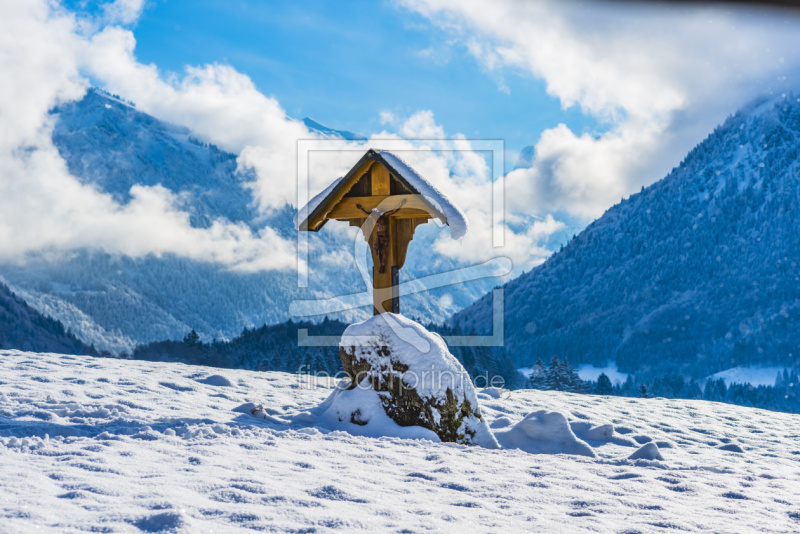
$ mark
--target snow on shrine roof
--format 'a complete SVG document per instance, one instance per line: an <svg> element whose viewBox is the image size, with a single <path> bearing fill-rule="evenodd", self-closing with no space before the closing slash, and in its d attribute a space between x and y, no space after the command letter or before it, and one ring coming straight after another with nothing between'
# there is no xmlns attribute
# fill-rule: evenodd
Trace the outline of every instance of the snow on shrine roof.
<svg viewBox="0 0 800 534"><path fill-rule="evenodd" d="M394 169L417 193L422 195L438 209L446 218L445 222L450 228L452 239L458 239L464 236L468 230L469 224L464 212L446 197L432 184L420 175L398 156L388 151L380 151L379 153L387 164L390 169Z"/></svg>
<svg viewBox="0 0 800 534"><path fill-rule="evenodd" d="M343 181L344 177L339 177L326 187L326 188L311 199L306 206L298 210L293 219L293 223L296 229L300 231L300 223L308 220L313 212L315 212L327 197L338 188L338 187Z"/></svg>
<svg viewBox="0 0 800 534"><path fill-rule="evenodd" d="M340 177L332 183L324 190L310 200L308 204L299 210L294 218L295 229L299 230L311 219L332 194L345 184L358 168L368 159L378 161L385 165L388 169L398 180L415 193L423 196L444 218L443 223L447 224L450 228L452 239L459 239L465 235L469 227L468 221L463 211L454 204L446 197L432 184L420 175L398 156L386 150L377 150L370 149L345 177Z"/></svg>

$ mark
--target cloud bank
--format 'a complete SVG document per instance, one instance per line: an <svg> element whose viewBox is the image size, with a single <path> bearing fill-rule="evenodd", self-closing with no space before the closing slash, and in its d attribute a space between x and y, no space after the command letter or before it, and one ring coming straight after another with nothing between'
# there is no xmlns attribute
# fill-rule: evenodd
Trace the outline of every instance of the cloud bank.
<svg viewBox="0 0 800 534"><path fill-rule="evenodd" d="M296 266L293 242L284 240L269 227L256 234L244 226L220 219L206 229L192 228L187 213L178 209L175 197L165 188L136 186L131 191L133 201L121 206L109 196L71 176L51 139L54 118L47 112L60 103L81 98L89 85L89 76L124 94L140 99L146 107L168 120L189 125L202 134L215 128L214 138L230 150L242 149L246 142L236 134L243 129L262 131L255 139L267 154L277 149L281 136L309 135L286 117L276 102L257 93L249 79L222 65L188 70L182 81L162 82L155 67L138 64L133 57L133 33L111 23L132 24L141 12L141 2L123 0L106 5L99 20L80 19L63 9L43 0L24 2L4 2L0 24L0 70L5 78L0 88L0 260L17 261L34 252L58 252L87 247L136 257L169 253L243 270L286 269Z"/></svg>
<svg viewBox="0 0 800 534"><path fill-rule="evenodd" d="M749 8L723 6L669 7L661 4L560 1L523 2L500 0L491 4L474 0L401 0L397 3L430 19L431 23L460 42L492 76L529 75L544 80L549 94L559 100L564 108L578 106L604 126L598 134L574 132L563 124L543 132L535 147L535 156L532 167L511 172L507 177L509 209L519 211L532 206L537 213L564 212L587 221L596 217L615 202L664 176L687 152L730 113L759 94L777 94L797 87L800 64L800 16L795 12L759 11Z"/></svg>
<svg viewBox="0 0 800 534"><path fill-rule="evenodd" d="M288 118L278 101L259 92L249 77L226 65L187 66L182 74L162 74L156 65L140 64L135 55L136 40L131 29L142 12L142 1L122 0L104 5L95 18L80 17L45 0L6 5L0 28L5 41L0 48L0 64L9 81L0 88L0 174L0 260L22 260L31 254L89 248L136 257L173 254L243 270L293 269L297 264L294 241L283 239L269 226L256 233L245 227L220 218L208 228L193 228L171 192L161 187L133 187L130 202L123 205L71 175L51 140L54 117L47 112L60 103L81 98L92 82L137 104L137 108L162 120L188 126L196 136L238 155L239 166L255 170L258 178L246 184L264 213L296 202L297 140L316 137L300 122ZM472 229L466 239L453 243L444 231L435 242L434 250L463 262L483 261L500 253L512 256L520 266L541 262L551 252L540 246L544 229L560 227L555 221L538 224L520 234L511 233L506 252L491 249L491 185L487 164L460 135L451 140L429 111L421 111L401 119L387 117L391 131L380 132L367 141L346 143L343 150L312 160L310 187L312 195L349 169L366 149L392 139L409 162L466 210ZM439 140L427 142L405 142L404 138ZM334 251L322 251L333 260L341 261Z"/></svg>
<svg viewBox="0 0 800 534"><path fill-rule="evenodd" d="M295 241L283 239L269 226L256 233L243 226L220 218L208 228L194 228L172 193L161 187L134 186L130 202L124 205L71 175L51 140L54 117L47 112L60 103L82 98L91 82L136 103L138 108L162 120L188 126L196 136L238 155L239 167L256 170L257 180L246 183L263 213L297 202L297 139L315 139L302 123L288 118L278 101L259 92L249 77L226 65L187 66L182 74L164 74L154 65L141 64L135 57L135 34L125 25L134 25L142 10L142 2L123 0L103 6L97 18L77 18L75 14L43 0L7 6L0 27L6 41L0 48L0 64L10 83L0 86L0 174L0 261L20 261L35 253L57 253L86 247L131 256L173 254L247 271L296 268ZM350 168L365 150L391 140L409 162L466 210L472 229L467 238L454 243L444 231L435 241L434 250L463 262L483 261L499 254L511 255L520 266L541 262L551 252L540 246L545 228L559 228L559 223L538 224L518 236L512 232L505 253L491 248L491 185L487 164L460 135L451 140L429 111L420 111L404 118L386 118L390 131L380 132L367 141L338 144L343 150L321 152L311 160L309 192L313 195ZM318 250L325 261L342 261L341 252ZM436 139L429 142L410 142L405 139ZM347 232L332 225L332 232Z"/></svg>
<svg viewBox="0 0 800 534"><path fill-rule="evenodd" d="M311 195L348 170L369 146L380 147L382 139L401 142L401 156L464 209L472 227L465 239L452 242L444 232L434 242L434 252L468 264L500 255L511 256L518 270L540 263L552 252L546 246L549 237L564 230L563 215L588 222L623 197L660 178L730 112L757 94L782 91L796 82L800 63L800 22L794 17L716 7L671 9L628 4L497 1L488 8L484 2L457 0L403 0L400 4L427 17L452 41L460 42L490 76L501 80L510 76L533 76L545 80L548 92L566 107L578 106L601 125L598 132L574 132L563 124L540 133L531 167L514 171L505 176L508 219L505 248L491 248L491 178L486 162L463 136L448 134L428 110L399 118L387 112L379 118L386 129L365 142L346 143L346 151L310 161ZM95 18L80 17L46 0L5 3L0 24L0 64L6 80L0 90L0 260L18 260L42 251L58 252L87 247L133 256L173 254L244 270L291 269L296 265L293 243L267 227L256 233L222 218L205 229L193 228L171 193L160 187L134 187L125 206L70 175L51 140L53 117L47 112L59 103L81 98L91 82L136 103L138 108L160 119L189 127L196 136L239 155L239 166L256 170L257 180L247 184L263 213L296 203L296 140L316 137L303 124L288 117L278 101L259 92L248 76L224 64L188 66L182 73L164 73L137 60L133 30L145 4L140 0L121 0L103 5ZM404 138L440 139L427 142L405 142Z"/></svg>

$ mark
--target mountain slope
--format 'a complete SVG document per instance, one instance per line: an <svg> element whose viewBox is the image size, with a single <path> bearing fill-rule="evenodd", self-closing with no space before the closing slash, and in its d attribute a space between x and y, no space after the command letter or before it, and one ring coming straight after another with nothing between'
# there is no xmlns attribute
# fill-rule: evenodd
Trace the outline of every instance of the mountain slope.
<svg viewBox="0 0 800 534"><path fill-rule="evenodd" d="M66 330L60 322L44 316L29 306L9 289L4 283L0 282L0 349L15 349L37 351L56 352L66 354L95 354L95 349L86 346L72 334Z"/></svg>
<svg viewBox="0 0 800 534"><path fill-rule="evenodd" d="M622 372L676 371L698 378L736 365L769 364L792 367L800 360L800 231L800 162L800 99L788 97L753 102L730 118L699 145L667 177L614 206L549 260L505 286L506 346L520 366L557 354L575 363L603 364L614 359ZM485 298L458 313L452 321L463 328L486 328L490 323L491 300Z"/></svg>
<svg viewBox="0 0 800 534"><path fill-rule="evenodd" d="M342 130L336 130L325 126L310 118L304 118L302 121L308 129L317 133L325 137L337 138L347 140L366 140L367 138L362 135L348 131Z"/></svg>
<svg viewBox="0 0 800 534"><path fill-rule="evenodd" d="M342 228L308 236L312 251L309 289L298 288L296 272L284 271L242 273L211 264L168 255L135 259L110 255L100 251L79 250L59 258L31 255L24 265L0 264L0 272L13 291L42 313L60 320L85 342L116 353L132 350L137 343L183 338L193 328L206 340L232 338L245 329L282 322L290 318L288 311L291 301L368 291L354 267L351 256L357 228ZM159 184L177 194L195 227L204 227L218 217L246 224L257 231L268 225L288 240L297 235L291 223L295 209L288 205L268 215L255 213L255 201L246 183L254 177L237 170L236 156L195 140L186 128L165 123L102 91L90 90L82 100L57 107L53 140L73 175L114 196L121 204L130 201L130 186ZM485 279L403 297L403 313L430 321L443 322L453 311L471 303L491 287L493 281ZM439 230L434 224L418 228L400 280L446 271L456 265L444 258L431 262L428 251ZM311 129L325 136L359 139L360 135L328 128L308 119ZM371 314L371 299L367 298L363 309L346 310L333 316L347 322Z"/></svg>
<svg viewBox="0 0 800 534"><path fill-rule="evenodd" d="M133 185L160 185L191 200L181 207L190 211L193 226L207 227L213 218L221 216L232 221L250 223L256 214L249 191L242 185L254 177L246 173L237 173L236 156L194 138L187 128L163 122L137 110L132 106L96 89L90 89L82 100L66 103L51 111L58 116L53 133L53 141L66 163L71 174L113 195L118 202L125 203L131 199L130 190Z"/></svg>

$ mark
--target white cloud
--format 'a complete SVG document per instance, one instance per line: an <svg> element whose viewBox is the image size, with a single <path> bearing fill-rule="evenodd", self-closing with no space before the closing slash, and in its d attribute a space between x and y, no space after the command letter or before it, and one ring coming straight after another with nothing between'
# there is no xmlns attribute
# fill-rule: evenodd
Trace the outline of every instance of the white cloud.
<svg viewBox="0 0 800 534"><path fill-rule="evenodd" d="M106 89L136 103L138 108L163 120L188 126L197 136L239 155L239 166L255 169L259 178L249 186L264 211L296 203L296 142L314 137L300 122L289 119L277 101L260 93L247 76L226 65L188 66L182 74L164 74L154 65L144 65L135 58L135 38L131 31L108 22L131 25L141 13L142 2L118 2L105 8L103 20L77 20L68 12L42 0L15 4L5 8L0 30L9 45L0 46L0 67L10 82L0 85L0 227L0 260L16 260L37 252L59 252L86 247L132 256L173 254L245 270L282 269L295 267L294 246L267 227L257 235L245 227L220 219L205 229L191 227L187 213L180 210L174 196L162 187L133 187L131 203L123 205L70 175L51 140L53 117L47 113L58 103L81 98L91 79ZM542 261L550 252L540 244L562 225L551 218L533 224L520 234L507 229L507 246L501 250L491 248L491 184L486 162L461 135L449 139L430 111L420 111L402 119L387 112L380 117L394 131L378 133L370 141L345 143L345 151L323 152L311 160L310 185L313 194L349 169L369 146L378 146L386 139L398 141L401 155L467 212L471 225L470 233L461 241L452 241L443 231L433 249L464 262L483 261L497 255L511 256L520 269ZM335 251L322 258L327 262L341 263L343 255ZM409 143L400 138L429 140Z"/></svg>
<svg viewBox="0 0 800 534"><path fill-rule="evenodd" d="M111 77L110 72L132 75L127 81L140 84L141 93L163 99L163 105L172 105L179 113L194 102L202 109L194 116L197 128L212 128L209 108L226 106L231 93L250 94L253 85L230 69L211 67L190 72L177 89L158 82L155 68L132 63L132 34L113 26L86 38L87 25L77 22L71 14L45 1L7 3L0 21L0 70L5 76L0 88L0 259L18 260L33 252L56 252L85 247L134 256L169 253L246 270L294 268L296 261L291 242L284 241L269 227L256 236L246 227L220 219L204 230L190 226L188 214L176 208L176 199L164 188L135 186L131 191L133 201L123 206L72 176L51 141L53 118L47 112L60 102L81 98L88 86L86 71ZM264 97L252 96L247 103L260 103L249 123L265 118L266 111L274 112L276 105ZM233 147L237 141L235 132L227 140ZM241 116L243 111L234 107L230 113ZM108 61L105 70L97 65Z"/></svg>
<svg viewBox="0 0 800 534"><path fill-rule="evenodd" d="M123 24L127 25L135 23L140 17L144 9L145 0L116 0L103 6L104 19L106 23L117 24Z"/></svg>
<svg viewBox="0 0 800 534"><path fill-rule="evenodd" d="M382 110L379 115L380 124L385 125L390 125L395 123L396 119L394 115L391 111L387 110Z"/></svg>
<svg viewBox="0 0 800 534"><path fill-rule="evenodd" d="M118 27L109 27L92 37L86 48L84 58L91 74L109 90L135 102L138 108L161 119L187 126L198 136L240 156L240 164L257 172L259 179L252 185L254 194L263 209L267 210L281 207L295 200L296 152L296 140L314 138L301 122L290 119L277 101L260 93L248 76L238 72L230 66L217 64L186 68L182 76L172 75L165 81L155 65L142 65L134 56L135 40L132 32Z"/></svg>
<svg viewBox="0 0 800 534"><path fill-rule="evenodd" d="M563 229L565 224L548 215L544 220L535 221L524 212L513 214L514 228L505 226L505 246L493 248L492 227L492 184L489 166L483 156L474 150L472 143L461 135L448 137L443 127L436 123L432 112L424 110L413 114L402 121L395 117L398 134L387 132L376 134L366 145L382 148L388 139L392 143L389 148L403 159L464 211L469 221L469 231L462 239L452 240L447 231L441 231L434 243L434 251L438 254L469 264L486 261L499 256L510 257L517 273L543 262L552 252L545 245L552 234ZM335 153L329 153L326 158L320 157L316 163L312 162L313 174L340 167L345 171L355 162L340 160L334 163ZM525 230L514 231L518 227Z"/></svg>
<svg viewBox="0 0 800 534"><path fill-rule="evenodd" d="M619 199L660 178L727 115L758 94L782 91L796 80L800 60L800 17L724 6L676 7L630 3L541 1L537 2L496 1L490 5L476 0L403 0L399 3L426 16L441 29L456 36L495 80L509 73L532 75L545 80L548 93L559 99L565 108L576 105L608 127L606 132L596 136L571 132L564 124L544 132L536 146L536 155L532 169L513 171L509 177L507 190L511 209L533 209L540 213L560 210L585 219L595 218Z"/></svg>

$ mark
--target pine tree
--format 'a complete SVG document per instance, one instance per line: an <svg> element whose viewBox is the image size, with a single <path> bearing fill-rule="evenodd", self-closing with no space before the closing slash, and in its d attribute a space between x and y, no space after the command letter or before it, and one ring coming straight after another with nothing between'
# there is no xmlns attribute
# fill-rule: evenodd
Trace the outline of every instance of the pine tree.
<svg viewBox="0 0 800 534"><path fill-rule="evenodd" d="M588 392L585 382L580 378L575 368L570 365L567 358L565 358L562 365L566 383L565 389L563 391L578 393L584 393Z"/></svg>
<svg viewBox="0 0 800 534"><path fill-rule="evenodd" d="M613 394L613 387L611 382L609 378L605 373L601 373L597 381L595 388L595 394L602 395L609 395Z"/></svg>
<svg viewBox="0 0 800 534"><path fill-rule="evenodd" d="M534 365L531 373L526 385L527 388L534 389L547 389L545 386L547 370L543 362L540 357Z"/></svg>
<svg viewBox="0 0 800 534"><path fill-rule="evenodd" d="M543 386L541 389L581 393L586 391L586 387L584 381L580 379L575 369L571 367L566 359L562 361L558 359L557 355L554 355L544 375Z"/></svg>
<svg viewBox="0 0 800 534"><path fill-rule="evenodd" d="M547 390L558 390L558 378L557 380L558 369L560 362L556 354L554 355L551 360L545 373L542 382L542 389Z"/></svg>
<svg viewBox="0 0 800 534"><path fill-rule="evenodd" d="M200 342L199 336L193 328L190 333L185 336L183 340L185 344L192 346L198 345Z"/></svg>
<svg viewBox="0 0 800 534"><path fill-rule="evenodd" d="M776 379L774 385L777 388L783 387L785 385L786 381L784 377L786 375L780 371L778 371Z"/></svg>
<svg viewBox="0 0 800 534"><path fill-rule="evenodd" d="M687 387L687 391L686 398L693 399L702 399L702 391L696 381L693 378Z"/></svg>
<svg viewBox="0 0 800 534"><path fill-rule="evenodd" d="M634 380L633 375L628 375L624 384L621 389L621 395L629 397L632 397L636 395L635 381Z"/></svg>

